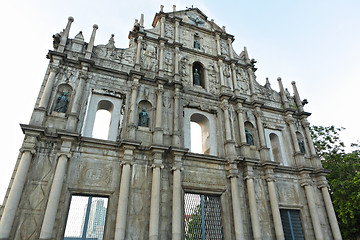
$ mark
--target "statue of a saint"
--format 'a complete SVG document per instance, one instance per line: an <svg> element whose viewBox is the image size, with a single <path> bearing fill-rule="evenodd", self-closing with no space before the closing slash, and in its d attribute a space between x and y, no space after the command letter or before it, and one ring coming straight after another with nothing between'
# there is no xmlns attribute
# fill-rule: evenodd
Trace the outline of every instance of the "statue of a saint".
<svg viewBox="0 0 360 240"><path fill-rule="evenodd" d="M194 41L194 48L196 49L200 49L200 44L198 40L196 38Z"/></svg>
<svg viewBox="0 0 360 240"><path fill-rule="evenodd" d="M67 97L67 92L64 91L62 95L58 97L56 104L55 108L54 106L54 111L62 113L65 113L67 109L67 106L69 101Z"/></svg>
<svg viewBox="0 0 360 240"><path fill-rule="evenodd" d="M195 68L195 71L193 75L193 81L194 85L196 85L201 86L200 79L200 74L198 73L198 69Z"/></svg>
<svg viewBox="0 0 360 240"><path fill-rule="evenodd" d="M305 150L304 141L301 141L299 138L297 139L300 150L301 153L304 154L305 154Z"/></svg>
<svg viewBox="0 0 360 240"><path fill-rule="evenodd" d="M254 142L254 140L252 134L246 129L245 128L246 140L247 144L251 145L255 145Z"/></svg>
<svg viewBox="0 0 360 240"><path fill-rule="evenodd" d="M146 113L146 108L143 108L141 112L139 113L139 117L138 126L147 127L149 127L149 116L147 112Z"/></svg>

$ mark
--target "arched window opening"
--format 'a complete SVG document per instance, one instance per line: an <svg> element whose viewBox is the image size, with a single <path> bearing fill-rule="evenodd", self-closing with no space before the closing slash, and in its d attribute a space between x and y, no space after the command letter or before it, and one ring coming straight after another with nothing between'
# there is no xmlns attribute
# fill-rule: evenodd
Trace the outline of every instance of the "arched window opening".
<svg viewBox="0 0 360 240"><path fill-rule="evenodd" d="M303 155L304 154L306 153L305 148L305 144L304 139L301 133L300 132L296 132L297 139L297 143L299 146L300 151Z"/></svg>
<svg viewBox="0 0 360 240"><path fill-rule="evenodd" d="M111 117L113 108L113 104L111 102L104 100L103 100L98 103L98 107L96 113L94 125L92 135L92 137L102 139L109 139L109 133L111 122Z"/></svg>
<svg viewBox="0 0 360 240"><path fill-rule="evenodd" d="M205 116L196 113L191 116L190 120L191 126L190 125L191 131L191 152L199 153L204 154L210 154L210 136L209 121Z"/></svg>
<svg viewBox="0 0 360 240"><path fill-rule="evenodd" d="M111 114L109 111L102 109L101 109L96 112L96 114L95 121L92 136L94 137L92 138L104 139L108 139L109 131L110 126Z"/></svg>
<svg viewBox="0 0 360 240"><path fill-rule="evenodd" d="M283 161L281 151L281 147L280 143L279 138L276 134L272 133L271 132L269 136L270 138L271 148L272 154L274 161L281 163L283 163Z"/></svg>
<svg viewBox="0 0 360 240"><path fill-rule="evenodd" d="M205 87L204 70L204 69L201 63L199 62L194 62L193 65L192 69L193 77L193 84L198 86Z"/></svg>

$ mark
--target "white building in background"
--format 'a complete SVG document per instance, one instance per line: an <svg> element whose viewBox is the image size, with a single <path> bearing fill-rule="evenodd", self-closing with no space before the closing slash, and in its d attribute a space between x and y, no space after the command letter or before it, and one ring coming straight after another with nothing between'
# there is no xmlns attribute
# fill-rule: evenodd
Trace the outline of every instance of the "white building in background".
<svg viewBox="0 0 360 240"><path fill-rule="evenodd" d="M234 37L196 8L177 11L174 6L172 12L164 12L162 7L155 15L151 29L144 29L144 18L135 21L133 29L129 33L129 49L116 48L113 34L107 44L93 46L98 26L94 25L91 37L87 43L81 32L70 38L70 29L74 19L69 17L66 29L54 36L54 49L49 51L48 57L50 61L29 124L21 124L25 137L1 212L0 239L63 239L72 195L108 197L108 202L103 239L183 239L187 237L219 239L342 239L328 191L325 170L315 152L307 120L310 114L305 111L294 81L292 85L295 95L290 95L278 78L280 92L272 89L269 82L262 86L256 81L255 59L250 60L246 47L237 54L232 47ZM91 135L99 109L110 113L106 139L96 139ZM202 154L191 153L191 121L200 124L202 134L198 139L202 146ZM191 216L201 216L199 224L190 224ZM186 198L191 192L196 198ZM99 227L94 219L92 226Z"/></svg>

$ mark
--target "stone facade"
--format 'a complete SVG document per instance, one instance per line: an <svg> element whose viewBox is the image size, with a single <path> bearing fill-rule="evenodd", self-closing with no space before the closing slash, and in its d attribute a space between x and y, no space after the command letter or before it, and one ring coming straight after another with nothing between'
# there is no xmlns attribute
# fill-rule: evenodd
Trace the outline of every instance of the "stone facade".
<svg viewBox="0 0 360 240"><path fill-rule="evenodd" d="M250 60L246 47L238 55L231 46L235 38L196 8L165 13L162 7L152 22L153 29L144 29L143 15L129 34L129 49L116 48L113 35L106 45L93 46L97 28L95 24L89 42L85 42L81 32L70 40L69 33L73 18L69 17L67 26L61 33L54 35L54 48L48 55L50 62L29 124L21 124L25 137L5 199L0 225L0 239L63 239L71 196L78 194L109 197L104 239L184 239L184 196L185 192L210 194L219 197L224 239L285 239L280 210L285 209L299 210L304 239L341 239L340 233L328 191L325 170L315 152L307 120L309 113L305 112L294 82L292 81L293 97L283 86L279 77L280 92L273 90L268 80L264 87L256 81L255 60ZM92 134L96 114L99 109L107 110L111 115L108 139L93 139ZM202 154L192 153L190 122L198 123L201 127Z"/></svg>

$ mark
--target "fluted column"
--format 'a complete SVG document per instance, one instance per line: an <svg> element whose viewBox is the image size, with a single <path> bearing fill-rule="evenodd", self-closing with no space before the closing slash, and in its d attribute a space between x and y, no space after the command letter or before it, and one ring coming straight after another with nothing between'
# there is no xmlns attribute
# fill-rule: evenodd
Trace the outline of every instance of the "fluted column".
<svg viewBox="0 0 360 240"><path fill-rule="evenodd" d="M234 90L237 95L239 92L237 81L236 74L236 68L235 63L232 63L231 66L232 76L233 92Z"/></svg>
<svg viewBox="0 0 360 240"><path fill-rule="evenodd" d="M316 152L311 135L310 131L309 126L310 125L306 118L303 118L301 121L301 123L305 131L305 136L307 140L308 144L310 148L311 156L312 157L317 155Z"/></svg>
<svg viewBox="0 0 360 240"><path fill-rule="evenodd" d="M162 76L163 76L164 65L164 61L163 57L164 53L165 43L162 41L160 41L160 45L159 50L160 48L159 55L159 75Z"/></svg>
<svg viewBox="0 0 360 240"><path fill-rule="evenodd" d="M216 42L217 54L220 55L221 55L220 39L220 37L218 33L217 33L215 37Z"/></svg>
<svg viewBox="0 0 360 240"><path fill-rule="evenodd" d="M156 110L155 123L155 129L154 142L160 144L162 144L163 140L162 116L163 98L163 86L162 84L158 84L158 87L156 92L157 96Z"/></svg>
<svg viewBox="0 0 360 240"><path fill-rule="evenodd" d="M292 138L293 146L295 150L295 152L296 154L301 153L297 138L295 129L294 124L295 122L292 116L291 115L287 115L286 118L286 123L289 125L291 137Z"/></svg>
<svg viewBox="0 0 360 240"><path fill-rule="evenodd" d="M301 186L305 187L305 192L308 205L312 222L313 227L315 234L315 239L318 240L324 240L323 235L321 230L321 226L319 218L319 216L315 202L315 199L313 191L312 183L309 177L304 175L302 177L302 181Z"/></svg>
<svg viewBox="0 0 360 240"><path fill-rule="evenodd" d="M253 72L250 66L247 70L249 78L250 91L252 98L252 100L254 100L256 96L256 93L254 85L254 81L255 81L253 76Z"/></svg>
<svg viewBox="0 0 360 240"><path fill-rule="evenodd" d="M116 220L115 235L114 239L117 240L124 240L125 238L126 229L127 213L128 204L129 196L129 191L131 172L131 163L127 162L123 162L122 165L122 170L119 195L118 204L118 206Z"/></svg>
<svg viewBox="0 0 360 240"><path fill-rule="evenodd" d="M225 84L223 74L223 62L220 58L218 61L219 76L220 78L220 84L221 86L225 86Z"/></svg>
<svg viewBox="0 0 360 240"><path fill-rule="evenodd" d="M275 179L273 176L273 172L272 168L267 168L266 171L266 176L265 176L267 183L269 195L271 209L272 215L275 231L276 239L279 240L283 240L285 239L282 224L279 206L276 192L275 183Z"/></svg>
<svg viewBox="0 0 360 240"><path fill-rule="evenodd" d="M238 180L238 173L237 164L234 162L230 163L229 163L228 167L229 175L228 173L228 178L230 178L231 188L231 195L233 210L234 225L235 237L236 240L241 240L245 239L243 225L243 220L241 212L241 207L239 191Z"/></svg>
<svg viewBox="0 0 360 240"><path fill-rule="evenodd" d="M236 158L235 142L234 142L232 134L232 128L230 120L229 107L228 101L225 99L222 100L222 104L221 106L224 113L225 131L225 143L226 155L231 159Z"/></svg>
<svg viewBox="0 0 360 240"><path fill-rule="evenodd" d="M256 197L255 193L254 178L252 167L252 166L247 165L246 168L247 168L245 180L247 184L247 188L249 200L250 214L252 227L253 233L253 239L257 240L261 240L261 231L259 218L257 210Z"/></svg>
<svg viewBox="0 0 360 240"><path fill-rule="evenodd" d="M46 109L48 106L50 98L55 80L56 74L58 73L59 69L59 67L54 65L50 65L50 72L45 86L41 98L39 105L39 109L40 108Z"/></svg>
<svg viewBox="0 0 360 240"><path fill-rule="evenodd" d="M127 136L131 139L135 139L135 131L137 124L137 117L135 113L136 113L137 101L137 95L139 79L137 79L135 78L131 86L131 90L130 109L128 121L129 131L129 136Z"/></svg>
<svg viewBox="0 0 360 240"><path fill-rule="evenodd" d="M175 20L175 28L174 41L176 42L180 42L180 40L179 35L180 37L179 32L179 21L177 20Z"/></svg>
<svg viewBox="0 0 360 240"><path fill-rule="evenodd" d="M62 152L59 156L57 165L48 200L41 229L40 235L40 239L51 239L54 227L55 220L62 189L63 184L66 173L68 159L70 158L70 155Z"/></svg>
<svg viewBox="0 0 360 240"><path fill-rule="evenodd" d="M260 145L262 148L266 148L266 144L264 132L263 124L261 119L263 115L262 110L261 112L260 107L256 107L254 113L254 114L256 118L257 127L259 136L260 144Z"/></svg>
<svg viewBox="0 0 360 240"><path fill-rule="evenodd" d="M142 42L143 37L141 36L140 35L137 39L137 50L135 64L138 65L140 64L141 48Z"/></svg>
<svg viewBox="0 0 360 240"><path fill-rule="evenodd" d="M165 16L161 16L160 23L160 36L163 38L165 34L164 35L165 31Z"/></svg>
<svg viewBox="0 0 360 240"><path fill-rule="evenodd" d="M173 161L172 173L173 171L173 186L172 209L172 240L181 240L182 232L182 214L183 216L182 207L182 198L181 175L181 171L183 170L182 165L182 157L184 153L182 152L172 152Z"/></svg>
<svg viewBox="0 0 360 240"><path fill-rule="evenodd" d="M174 71L175 75L179 75L179 54L180 52L179 47L175 47L175 51L174 64Z"/></svg>
<svg viewBox="0 0 360 240"><path fill-rule="evenodd" d="M180 144L180 140L179 121L180 118L179 113L179 105L180 91L178 87L176 85L175 88L174 96L174 100L173 117L174 115L173 122L173 133L172 144L175 146L179 146Z"/></svg>
<svg viewBox="0 0 360 240"><path fill-rule="evenodd" d="M335 240L342 240L342 238L338 223L336 216L331 199L327 186L322 186L320 187L325 204L326 209L330 224L332 230L333 236Z"/></svg>
<svg viewBox="0 0 360 240"><path fill-rule="evenodd" d="M235 58L234 57L232 49L232 41L229 37L227 40L228 44L229 54L231 59Z"/></svg>
<svg viewBox="0 0 360 240"><path fill-rule="evenodd" d="M161 158L162 152L160 151L156 151L156 149L153 153L153 163L151 167L152 167L152 183L151 194L150 213L149 234L149 240L155 240L159 239L159 229L160 197L160 187L161 173L160 169L164 167L162 164L162 156Z"/></svg>
<svg viewBox="0 0 360 240"><path fill-rule="evenodd" d="M33 154L35 154L35 149L30 149L25 148L21 149L22 153L20 161L9 193L8 198L5 205L0 223L0 239L7 239L9 238L12 227L20 201L23 190L26 180L27 175L29 170Z"/></svg>
<svg viewBox="0 0 360 240"><path fill-rule="evenodd" d="M81 74L79 79L79 83L76 89L76 93L75 94L74 99L72 102L71 113L69 114L69 118L67 124L67 130L74 131L76 128L77 123L78 119L79 112L81 105L84 86L88 76L88 72L87 74L88 67L84 66L83 67L82 71L81 69Z"/></svg>
<svg viewBox="0 0 360 240"><path fill-rule="evenodd" d="M246 139L246 135L244 122L243 113L242 105L241 103L237 103L237 109L236 109L238 116L238 121L240 133L240 141L242 145L247 143Z"/></svg>

